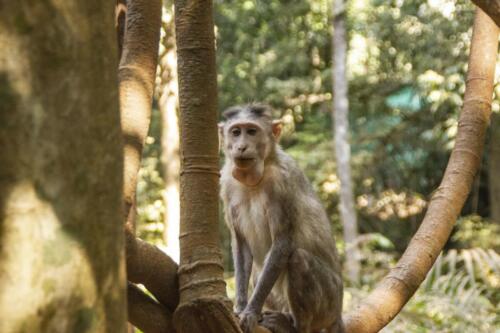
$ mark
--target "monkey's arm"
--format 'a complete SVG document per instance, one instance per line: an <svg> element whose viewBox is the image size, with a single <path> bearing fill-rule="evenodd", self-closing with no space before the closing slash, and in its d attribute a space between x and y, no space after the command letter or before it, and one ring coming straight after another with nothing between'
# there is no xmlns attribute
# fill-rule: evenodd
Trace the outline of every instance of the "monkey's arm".
<svg viewBox="0 0 500 333"><path fill-rule="evenodd" d="M247 305L248 288L252 267L253 258L247 243L244 240L244 239L233 230L232 233L232 247L235 269L236 291L236 311L238 314L242 312Z"/></svg>
<svg viewBox="0 0 500 333"><path fill-rule="evenodd" d="M272 240L272 244L265 261L263 268L248 304L244 312L256 313L260 313L267 297L271 291L279 276L286 267L293 249L291 236L292 232L291 230L293 215L288 207L293 207L293 201L286 194L276 195L275 200L268 208L267 215L269 218L269 224Z"/></svg>
<svg viewBox="0 0 500 333"><path fill-rule="evenodd" d="M284 233L275 237L267 258L264 264L263 270L260 275L251 298L245 310L254 313L260 313L267 297L271 291L279 276L284 269L288 261L292 249L290 237Z"/></svg>

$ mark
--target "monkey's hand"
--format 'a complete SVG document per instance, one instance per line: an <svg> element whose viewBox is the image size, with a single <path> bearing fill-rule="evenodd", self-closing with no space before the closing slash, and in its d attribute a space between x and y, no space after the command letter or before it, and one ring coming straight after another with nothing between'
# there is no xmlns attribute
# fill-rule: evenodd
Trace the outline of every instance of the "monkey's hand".
<svg viewBox="0 0 500 333"><path fill-rule="evenodd" d="M247 308L242 312L239 315L240 321L240 325L244 333L252 333L257 325L259 320L261 316L257 311L251 310Z"/></svg>

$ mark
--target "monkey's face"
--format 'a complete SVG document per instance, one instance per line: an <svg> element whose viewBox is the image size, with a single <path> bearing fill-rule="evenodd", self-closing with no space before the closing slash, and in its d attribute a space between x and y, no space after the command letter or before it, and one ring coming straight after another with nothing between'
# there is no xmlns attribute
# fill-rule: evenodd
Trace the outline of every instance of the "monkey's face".
<svg viewBox="0 0 500 333"><path fill-rule="evenodd" d="M253 105L236 106L226 110L223 114L225 121L219 124L219 128L226 157L230 162L228 165L232 170L232 176L241 183L247 186L257 186L264 177L265 165L266 161L274 150L281 131L281 125L280 121L273 121L271 117L271 113L269 108L265 106Z"/></svg>
<svg viewBox="0 0 500 333"><path fill-rule="evenodd" d="M268 148L271 144L269 137L261 126L255 122L236 122L231 124L228 127L224 136L225 146L225 152L233 162L236 168L244 170L250 170L256 168L260 169L263 165L265 159L268 153Z"/></svg>

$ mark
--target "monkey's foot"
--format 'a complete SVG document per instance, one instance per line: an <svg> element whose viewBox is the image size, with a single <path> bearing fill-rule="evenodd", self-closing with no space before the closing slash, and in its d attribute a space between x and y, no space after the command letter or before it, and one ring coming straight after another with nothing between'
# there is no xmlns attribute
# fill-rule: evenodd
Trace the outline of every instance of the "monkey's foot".
<svg viewBox="0 0 500 333"><path fill-rule="evenodd" d="M274 311L266 311L262 313L262 318L259 322L259 326L260 325L268 329L274 333L298 333L294 327L293 323L293 319L290 314L283 313Z"/></svg>

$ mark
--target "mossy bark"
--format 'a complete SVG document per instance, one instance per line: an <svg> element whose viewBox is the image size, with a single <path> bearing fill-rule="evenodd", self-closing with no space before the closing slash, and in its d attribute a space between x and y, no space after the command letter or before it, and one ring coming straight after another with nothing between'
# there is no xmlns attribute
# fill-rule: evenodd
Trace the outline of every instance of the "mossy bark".
<svg viewBox="0 0 500 333"><path fill-rule="evenodd" d="M84 1L67 0L39 1L0 1L0 132L0 333L71 332L125 332L126 319L124 247L122 213L122 142L118 104L116 36L114 32L114 3L94 0Z"/></svg>

